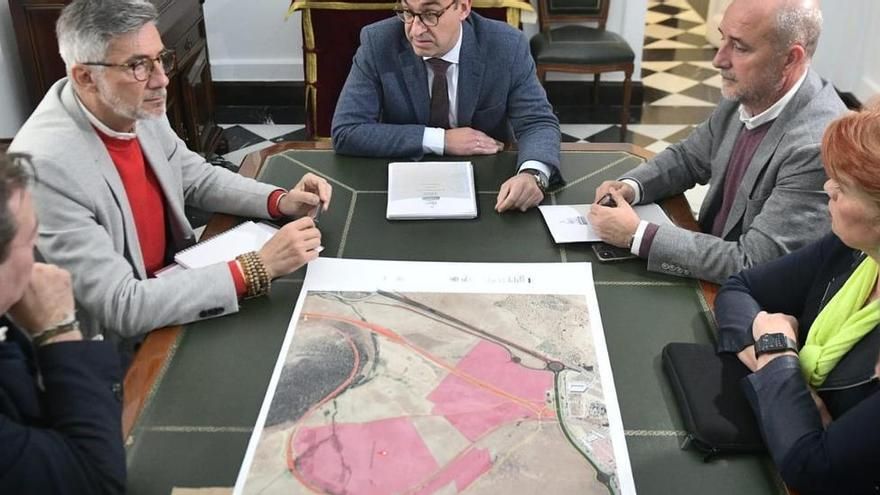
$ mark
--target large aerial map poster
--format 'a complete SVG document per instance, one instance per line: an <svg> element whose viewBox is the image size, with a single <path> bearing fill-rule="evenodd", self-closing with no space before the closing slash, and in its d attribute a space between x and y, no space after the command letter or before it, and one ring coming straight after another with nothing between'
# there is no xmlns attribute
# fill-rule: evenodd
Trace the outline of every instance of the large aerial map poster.
<svg viewBox="0 0 880 495"><path fill-rule="evenodd" d="M295 494L440 494L555 493L602 494L635 493L610 368L588 264L489 264L390 262L324 259L312 262L236 486L236 493Z"/></svg>

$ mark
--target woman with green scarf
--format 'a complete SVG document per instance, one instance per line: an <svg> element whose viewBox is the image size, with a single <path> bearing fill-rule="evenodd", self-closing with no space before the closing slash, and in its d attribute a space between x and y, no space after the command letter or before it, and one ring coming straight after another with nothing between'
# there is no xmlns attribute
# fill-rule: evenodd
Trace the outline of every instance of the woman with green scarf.
<svg viewBox="0 0 880 495"><path fill-rule="evenodd" d="M855 494L880 492L880 386L876 370L880 348L880 292L877 267L880 260L880 107L850 114L830 123L822 141L822 158L829 178L825 185L832 222L832 233L817 242L767 264L731 276L718 294L715 310L719 328L718 352L733 352L754 372L743 381L744 391L756 415L768 449L787 485L803 495L816 493Z"/></svg>

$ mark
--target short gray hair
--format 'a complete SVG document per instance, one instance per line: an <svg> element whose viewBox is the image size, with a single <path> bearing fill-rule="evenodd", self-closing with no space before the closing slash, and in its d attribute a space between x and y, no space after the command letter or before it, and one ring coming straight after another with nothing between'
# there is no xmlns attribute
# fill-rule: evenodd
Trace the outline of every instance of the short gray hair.
<svg viewBox="0 0 880 495"><path fill-rule="evenodd" d="M112 38L138 31L148 23L155 23L158 17L158 13L154 5L146 0L76 0L64 8L56 24L56 32L59 45L59 51L69 73L74 63L103 61Z"/></svg>
<svg viewBox="0 0 880 495"><path fill-rule="evenodd" d="M806 5L801 1L785 2L777 13L776 24L776 34L779 50L783 52L788 50L792 46L796 44L803 46L808 58L812 58L818 45L823 20L821 10L816 5Z"/></svg>
<svg viewBox="0 0 880 495"><path fill-rule="evenodd" d="M27 187L32 175L29 155L24 154L0 152L0 263L4 263L9 254L12 241L16 235L18 226L15 221L15 217L9 209L9 199L17 192Z"/></svg>

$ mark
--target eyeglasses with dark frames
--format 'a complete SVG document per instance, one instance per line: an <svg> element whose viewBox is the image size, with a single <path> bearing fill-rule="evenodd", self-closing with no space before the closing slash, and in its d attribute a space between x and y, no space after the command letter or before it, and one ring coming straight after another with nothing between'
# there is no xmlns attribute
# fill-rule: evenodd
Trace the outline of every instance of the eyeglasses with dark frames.
<svg viewBox="0 0 880 495"><path fill-rule="evenodd" d="M417 16L423 24L428 27L434 27L438 25L441 16L454 5L458 2L454 0L452 2L440 11L427 11L419 13L410 10L400 6L395 8L395 12L400 20L407 24L412 24Z"/></svg>
<svg viewBox="0 0 880 495"><path fill-rule="evenodd" d="M152 76L157 64L162 67L163 71L167 73L174 70L176 62L176 53L172 50L163 50L157 57L153 58L145 57L137 59L131 62L120 64L116 64L104 62L84 62L81 64L86 65L108 67L115 67L130 70L134 78L138 81L142 82L146 81Z"/></svg>

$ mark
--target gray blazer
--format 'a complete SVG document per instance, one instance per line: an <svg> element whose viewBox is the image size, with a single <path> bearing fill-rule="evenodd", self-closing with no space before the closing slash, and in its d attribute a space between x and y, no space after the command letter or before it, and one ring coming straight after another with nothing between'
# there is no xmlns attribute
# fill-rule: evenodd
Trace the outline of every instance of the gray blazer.
<svg viewBox="0 0 880 495"><path fill-rule="evenodd" d="M404 24L395 17L363 27L360 36L360 45L354 58L352 67L337 103L332 125L333 146L338 153L364 156L420 159L423 155L422 141L430 110L426 68L422 58L416 55L405 35ZM472 12L462 24L463 30L459 72L457 108L458 126L475 128L503 142L518 141L518 165L527 160L536 160L558 169L560 136L558 121L536 76L535 67L526 38L521 32L504 23L484 18Z"/></svg>
<svg viewBox="0 0 880 495"><path fill-rule="evenodd" d="M826 196L822 189L826 176L820 158L820 145L823 132L829 122L847 110L831 84L824 81L810 69L801 87L774 122L756 152L743 178L720 238L671 226L661 226L656 233L648 257L648 269L681 276L693 277L720 283L732 274L786 254L826 234L830 227ZM652 202L683 192L697 184L710 184L699 215L702 232L709 232L723 195L725 173L735 141L743 125L739 120L737 103L723 99L709 119L696 128L688 138L668 148L646 163L623 176L638 181L642 187L642 202Z"/></svg>
<svg viewBox="0 0 880 495"><path fill-rule="evenodd" d="M53 85L12 142L10 151L27 152L33 156L37 179L34 191L39 224L38 248L47 261L71 271L79 318L87 335L103 334L112 339L136 336L158 327L184 323L238 311L238 302L231 273L225 263L187 271L165 278L147 279L133 216L121 179L103 143L79 106L71 84L63 78ZM163 119L138 121L136 132L146 159L154 172L164 194L170 247L177 250L191 245L196 239L184 213L184 203L206 210L255 217L268 217L267 198L275 188L210 165L199 155L189 150Z"/></svg>

